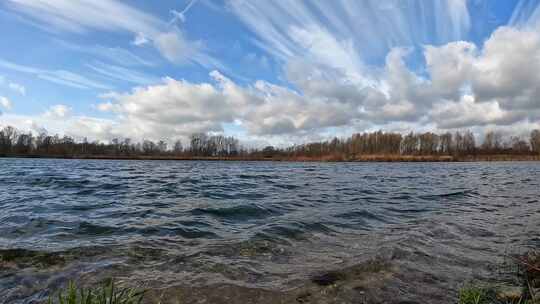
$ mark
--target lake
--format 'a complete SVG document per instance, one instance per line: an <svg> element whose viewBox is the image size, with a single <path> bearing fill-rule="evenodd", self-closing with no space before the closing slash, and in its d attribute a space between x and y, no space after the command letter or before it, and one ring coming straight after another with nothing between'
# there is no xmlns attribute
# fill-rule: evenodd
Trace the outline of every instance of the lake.
<svg viewBox="0 0 540 304"><path fill-rule="evenodd" d="M332 303L368 301L390 303L452 303L459 287L469 280L492 281L504 261L504 252L519 252L540 246L540 163L529 162L481 163L307 163L183 161L140 161L0 159L0 303L33 303L44 299L50 291L65 285L71 279L92 284L109 277L150 289L154 297L165 296L165 303L173 298L190 303L205 299L212 303Z"/></svg>

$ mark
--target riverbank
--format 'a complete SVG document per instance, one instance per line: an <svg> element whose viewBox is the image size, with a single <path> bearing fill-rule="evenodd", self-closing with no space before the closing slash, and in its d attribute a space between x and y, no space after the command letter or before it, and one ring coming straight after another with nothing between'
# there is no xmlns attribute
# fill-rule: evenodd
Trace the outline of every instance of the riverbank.
<svg viewBox="0 0 540 304"><path fill-rule="evenodd" d="M507 257L511 260L506 267L506 271L499 271L500 274L510 274L510 280L503 281L496 284L483 284L479 283L473 284L466 284L459 290L459 299L458 304L488 304L492 303L499 304L536 304L540 303L540 251L531 251L521 255Z"/></svg>
<svg viewBox="0 0 540 304"><path fill-rule="evenodd" d="M254 156L226 157L182 156L162 155L158 156L136 155L120 155L116 156L112 155L53 155L39 154L25 155L16 154L4 155L0 154L0 158L28 158L51 159L67 159L110 160L159 160L182 161L266 161L289 162L478 162L513 161L540 161L540 155L511 155L505 154L483 155L465 155L461 156L443 155L363 155L352 157L346 157L339 155L331 155L318 157L296 156L276 156L270 157Z"/></svg>
<svg viewBox="0 0 540 304"><path fill-rule="evenodd" d="M390 262L377 259L342 269L312 275L309 281L301 287L280 291L245 287L228 284L218 284L210 286L180 286L157 289L133 288L129 287L117 288L113 280L106 279L101 287L91 288L78 287L72 282L63 290L56 291L51 299L52 304L57 297L65 299L70 295L76 295L76 300L68 303L101 304L100 297L107 295L103 299L113 298L123 303L213 303L218 304L241 303L273 304L280 303L434 303L483 304L540 304L540 253L533 251L521 256L513 257L511 268L515 270L512 284L504 283L476 285L465 283L457 294L440 291L440 296L425 294L423 290L417 290L413 293L402 293L392 281L399 280L412 275L398 274L397 267ZM424 290L430 290L429 279ZM493 281L501 281L499 277Z"/></svg>

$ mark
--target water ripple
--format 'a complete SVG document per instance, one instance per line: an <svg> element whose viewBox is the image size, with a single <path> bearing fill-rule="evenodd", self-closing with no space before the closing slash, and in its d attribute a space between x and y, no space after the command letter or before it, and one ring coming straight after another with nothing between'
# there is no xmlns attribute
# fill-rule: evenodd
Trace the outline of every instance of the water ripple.
<svg viewBox="0 0 540 304"><path fill-rule="evenodd" d="M373 258L382 263L385 272L394 271L387 288L421 292L455 289L472 270L487 278L486 265L511 244L522 246L540 245L539 163L391 163L320 163L123 161L16 159L0 159L0 291L12 303L29 303L46 295L48 290L69 279L93 275L97 279L112 275L136 281L152 280L161 288L185 283L194 285L227 284L283 291L300 282L320 284L362 276L364 261ZM343 274L334 269L344 267Z"/></svg>

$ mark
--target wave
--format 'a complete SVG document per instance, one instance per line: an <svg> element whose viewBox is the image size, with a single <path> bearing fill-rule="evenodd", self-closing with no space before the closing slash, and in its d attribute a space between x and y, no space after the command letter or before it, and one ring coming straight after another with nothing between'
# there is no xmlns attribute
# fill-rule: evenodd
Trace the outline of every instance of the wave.
<svg viewBox="0 0 540 304"><path fill-rule="evenodd" d="M340 218L349 219L363 219L374 220L378 221L385 222L384 218L366 210L361 210L363 211L352 211L336 215L336 217Z"/></svg>
<svg viewBox="0 0 540 304"><path fill-rule="evenodd" d="M479 194L476 190L465 189L467 190L460 190L449 192L437 194L423 195L419 197L422 199L428 199L447 198L452 198L469 197L473 197Z"/></svg>
<svg viewBox="0 0 540 304"><path fill-rule="evenodd" d="M192 210L191 214L196 216L205 215L209 215L215 217L224 219L239 220L259 219L266 218L272 216L280 215L280 213L274 210L269 209L255 204L251 204L249 205L242 205L230 207L220 208L197 208Z"/></svg>

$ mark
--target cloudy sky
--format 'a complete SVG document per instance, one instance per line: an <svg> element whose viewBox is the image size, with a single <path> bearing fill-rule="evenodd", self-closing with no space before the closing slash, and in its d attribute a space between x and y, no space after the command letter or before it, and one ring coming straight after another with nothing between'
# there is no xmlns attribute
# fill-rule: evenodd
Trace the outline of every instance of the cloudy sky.
<svg viewBox="0 0 540 304"><path fill-rule="evenodd" d="M142 139L180 139L194 132L214 132L237 136L246 142L279 144L296 143L378 129L405 132L411 130L453 131L468 128L479 134L491 129L524 134L540 124L540 0L268 0L162 0L158 1L84 0L2 0L0 4L0 124L38 132L44 129L81 138L108 140L115 137Z"/></svg>

